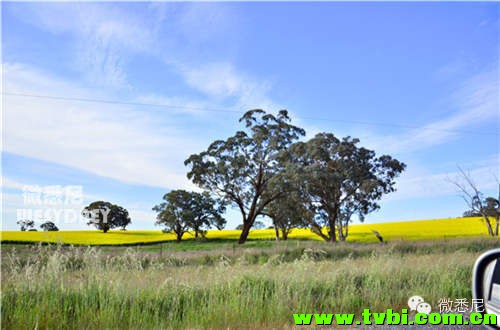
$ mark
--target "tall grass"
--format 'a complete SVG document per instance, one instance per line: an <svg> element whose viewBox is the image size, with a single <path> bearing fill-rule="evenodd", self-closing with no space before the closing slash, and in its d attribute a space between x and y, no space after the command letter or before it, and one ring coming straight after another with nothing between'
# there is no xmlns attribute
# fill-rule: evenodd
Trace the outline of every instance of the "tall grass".
<svg viewBox="0 0 500 330"><path fill-rule="evenodd" d="M396 244L379 247L372 246L370 251L353 247L327 248L321 244L273 253L268 252L242 253L238 255L215 255L207 262L194 263L170 256L154 257L130 248L114 255L103 253L100 248L37 247L28 255L12 251L3 256L2 268L2 329L52 329L97 328L109 329L138 328L151 329L180 328L283 328L293 324L292 313L317 312L360 312L364 307L376 311L405 308L408 297L419 294L436 307L440 298L470 298L470 279L473 262L482 248L499 243L487 240L461 243L465 248L451 250L435 245L421 245L422 253L414 250L415 244ZM332 257L336 248L339 255L336 259Z"/></svg>

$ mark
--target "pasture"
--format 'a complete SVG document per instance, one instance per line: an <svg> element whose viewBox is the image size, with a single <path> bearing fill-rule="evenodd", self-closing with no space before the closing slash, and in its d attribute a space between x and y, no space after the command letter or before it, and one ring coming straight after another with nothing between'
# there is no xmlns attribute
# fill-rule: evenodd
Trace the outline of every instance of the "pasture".
<svg viewBox="0 0 500 330"><path fill-rule="evenodd" d="M2 244L2 329L72 329L76 328L137 329L284 329L293 327L293 313L314 312L320 313L342 312L359 313L367 307L374 311L405 308L408 297L417 294L422 296L436 308L440 298L471 298L470 285L473 261L484 251L499 245L498 239L492 238L423 241L403 241L384 244L327 244L322 242L297 240L288 242L251 241L249 245L240 246L225 242L208 244L206 250L198 250L200 242L170 243L130 247L116 246L100 247ZM175 249L183 245L187 248L181 251Z"/></svg>
<svg viewBox="0 0 500 330"><path fill-rule="evenodd" d="M365 307L375 311L406 308L407 299L413 295L421 295L436 308L440 298L471 298L470 282L473 262L482 252L500 245L498 238L465 236L483 236L484 228L479 218L467 218L352 226L350 241L334 244L323 243L305 229L295 230L288 241L275 242L273 230L254 230L246 244L235 244L239 231L209 231L206 241L187 240L179 243L173 241L173 237L158 231L114 231L104 234L96 231L70 232L2 232L2 294L1 317L2 329L72 329L76 328L115 329L285 329L294 327L293 313L330 313L334 312L360 313ZM371 229L380 232L389 243L377 244ZM23 242L53 242L66 244L19 244Z"/></svg>

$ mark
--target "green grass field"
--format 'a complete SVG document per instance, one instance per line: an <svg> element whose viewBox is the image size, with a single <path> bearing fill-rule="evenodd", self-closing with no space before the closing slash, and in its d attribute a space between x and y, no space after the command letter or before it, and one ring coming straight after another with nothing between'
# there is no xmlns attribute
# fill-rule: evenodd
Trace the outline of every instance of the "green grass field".
<svg viewBox="0 0 500 330"><path fill-rule="evenodd" d="M307 230L296 230L287 241L275 241L273 230L254 230L245 245L235 244L240 231L210 231L206 241L187 240L180 243L173 242L173 236L156 231L115 231L104 234L96 231L26 232L2 232L1 329L293 329L293 313L360 313L365 307L375 311L406 308L409 296L420 295L436 309L440 298L471 298L471 278L473 262L483 251L500 246L499 238L484 237L484 225L477 217L393 223L356 225L352 227L349 241L336 244L324 243ZM379 231L388 243L376 244L372 229ZM52 242L65 244L23 244L21 243Z"/></svg>
<svg viewBox="0 0 500 330"><path fill-rule="evenodd" d="M387 240L424 240L463 237L475 237L486 236L486 227L480 218L451 218L444 219L399 222L372 224L354 224L350 226L348 241L368 243L378 241L371 230L376 230ZM123 245L144 244L171 241L175 240L175 236L169 233L165 234L158 230L144 231L140 230L112 231L105 233L94 230L84 231L36 232L6 231L1 232L1 242L40 242L85 245ZM239 230L212 230L207 233L207 239L230 240L236 240L240 234ZM268 240L274 238L274 229L252 230L249 236L249 240ZM311 239L316 240L321 239L307 229L296 229L288 236L292 239ZM186 233L184 239L188 240L193 238L192 233Z"/></svg>
<svg viewBox="0 0 500 330"><path fill-rule="evenodd" d="M314 312L318 313L345 312L360 313L364 307L376 311L406 308L407 298L416 294L423 296L436 309L440 298L469 298L472 266L479 253L499 245L496 238L422 241L411 241L382 244L327 244L316 241L274 242L268 241L263 245L256 241L252 247L228 247L227 242L214 243L212 250L177 251L171 248L184 244L164 243L162 250L148 246L126 247L78 247L55 245L34 245L2 244L2 298L1 313L3 329L285 329L293 326L293 313ZM204 245L197 242L186 242L190 245Z"/></svg>

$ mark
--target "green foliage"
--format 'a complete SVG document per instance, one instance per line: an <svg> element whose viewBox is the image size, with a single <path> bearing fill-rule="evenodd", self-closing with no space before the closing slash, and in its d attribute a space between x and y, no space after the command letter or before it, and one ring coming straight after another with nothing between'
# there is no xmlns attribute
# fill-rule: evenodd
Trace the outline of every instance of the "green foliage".
<svg viewBox="0 0 500 330"><path fill-rule="evenodd" d="M302 198L307 201L310 210L314 213L314 217L307 218L314 232L327 241L336 241L337 237L336 230L343 241L348 234L348 226L352 216L356 214L362 221L366 214L379 208L377 202L382 196L395 190L395 178L405 169L406 165L387 155L376 157L374 151L358 146L359 140L354 138L346 137L340 140L330 133L320 133L308 141L295 143L290 147L292 162L288 167L289 177L293 178ZM328 227L328 233L322 232L321 227Z"/></svg>
<svg viewBox="0 0 500 330"><path fill-rule="evenodd" d="M280 158L281 153L288 148L290 144L305 134L304 130L290 124L290 119L286 110L281 110L276 117L261 110L250 110L240 118L240 122L245 122L246 131L239 131L233 136L225 140L218 140L213 142L206 151L191 155L184 163L191 168L187 175L194 183L207 190L221 195L240 210L242 217L242 223L243 227L239 242L244 244L257 216L261 215L267 205L278 197L282 192L273 193L272 188L282 174L283 164Z"/></svg>
<svg viewBox="0 0 500 330"><path fill-rule="evenodd" d="M50 221L46 221L40 225L40 228L45 231L59 231L58 227L52 222Z"/></svg>
<svg viewBox="0 0 500 330"><path fill-rule="evenodd" d="M463 217L479 217L485 215L489 217L497 217L500 213L500 203L497 198L491 197L487 197L480 202L476 202L477 206L474 209L468 210L463 213Z"/></svg>
<svg viewBox="0 0 500 330"><path fill-rule="evenodd" d="M129 225L131 221L128 211L124 208L120 206L107 202L101 201L97 201L91 203L83 209L82 214L85 217L89 219L88 225L94 225L97 229L101 230L105 233L109 230L115 228L120 228L125 229L127 225Z"/></svg>
<svg viewBox="0 0 500 330"><path fill-rule="evenodd" d="M214 199L206 192L202 193L190 192L183 190L173 190L163 196L164 202L153 207L154 211L158 212L156 224L165 226L164 231L176 233L177 241L181 241L182 237L187 231L191 229L195 231L195 239L200 235L204 236L204 231L214 227L218 229L222 229L226 222L222 215L225 210L225 204L220 200Z"/></svg>
<svg viewBox="0 0 500 330"><path fill-rule="evenodd" d="M276 117L261 110L250 110L239 120L245 122L246 130L237 132L233 137L213 142L206 151L191 155L184 164L191 167L187 177L204 189L221 195L229 202L238 207L242 215L242 230L239 243L245 242L257 216L268 215L273 219L274 227L282 231L282 236L286 239L288 233L293 227L302 226L307 222L314 232L328 241L337 241L337 234L342 241L348 236L348 225L355 214L362 222L365 215L379 208L377 202L382 196L395 190L395 179L407 166L388 155L376 156L374 151L358 146L359 140L347 137L340 140L330 133L321 133L306 142L294 142L305 133L304 129L291 125L287 111L283 110ZM323 227L329 228L327 234L322 231Z"/></svg>
<svg viewBox="0 0 500 330"><path fill-rule="evenodd" d="M32 229L34 226L34 221L32 220L27 219L25 220L18 220L17 223L20 227L21 232L22 231L26 231Z"/></svg>
<svg viewBox="0 0 500 330"><path fill-rule="evenodd" d="M273 222L273 227L276 231L277 239L287 240L288 235L293 228L303 227L307 227L309 223L306 219L311 219L312 213L306 206L305 202L297 191L286 191L281 197L271 202L265 209L265 214L271 218ZM281 238L279 235L279 230L281 233Z"/></svg>

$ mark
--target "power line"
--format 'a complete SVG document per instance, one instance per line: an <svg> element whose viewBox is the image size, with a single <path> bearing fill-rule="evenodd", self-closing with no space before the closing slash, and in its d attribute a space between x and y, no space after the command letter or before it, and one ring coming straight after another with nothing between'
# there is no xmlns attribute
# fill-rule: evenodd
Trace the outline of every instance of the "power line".
<svg viewBox="0 0 500 330"><path fill-rule="evenodd" d="M144 106L150 107L180 109L203 112L219 112L228 113L243 114L245 110L235 110L219 108L211 108L161 104L157 103L130 102L122 101L99 99L83 98L33 94L19 93L4 92L1 94L11 96L37 98L50 99L66 101L73 101L95 103L116 104L121 105ZM496 136L500 135L498 132L481 132L464 130L442 129L408 125L391 123L371 122L327 118L307 117L302 117L298 116L297 119L346 123L354 124L376 126L397 127L399 128L420 129L444 132L453 133L460 133L478 135L489 135Z"/></svg>
<svg viewBox="0 0 500 330"><path fill-rule="evenodd" d="M52 99L56 100L73 101L85 102L96 103L117 104L121 105L144 106L180 109L208 112L225 112L236 113L240 114L244 111L238 111L226 109L212 108L206 108L186 106L176 105L170 105L155 103L131 102L120 101L100 99L81 98L46 95L26 94L20 93L16 93L4 92L3 95L36 98Z"/></svg>
<svg viewBox="0 0 500 330"><path fill-rule="evenodd" d="M364 125L380 126L393 127L414 129L418 129L434 131L453 133L460 133L478 135L491 135L496 136L500 135L500 133L492 132L480 132L465 130L449 129L445 129L433 128L422 126L418 126L399 124L392 123L370 122L357 121L337 119L333 119L302 117L296 117L298 118L311 120L326 121L340 122L357 124Z"/></svg>

